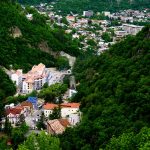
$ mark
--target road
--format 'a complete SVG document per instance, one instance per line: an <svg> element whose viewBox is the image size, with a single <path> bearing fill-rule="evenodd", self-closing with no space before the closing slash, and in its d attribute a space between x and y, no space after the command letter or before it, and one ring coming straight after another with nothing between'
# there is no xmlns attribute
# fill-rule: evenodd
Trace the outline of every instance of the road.
<svg viewBox="0 0 150 150"><path fill-rule="evenodd" d="M28 115L25 119L27 125L31 128L35 128L36 126L36 121L39 119L42 112L42 109L38 110L34 110L34 112L33 113Z"/></svg>

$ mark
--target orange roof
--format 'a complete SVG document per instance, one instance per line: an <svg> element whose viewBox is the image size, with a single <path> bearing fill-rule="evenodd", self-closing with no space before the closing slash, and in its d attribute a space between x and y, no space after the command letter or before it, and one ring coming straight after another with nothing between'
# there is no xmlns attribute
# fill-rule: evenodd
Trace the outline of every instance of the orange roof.
<svg viewBox="0 0 150 150"><path fill-rule="evenodd" d="M58 119L62 126L66 127L70 126L70 124L67 119Z"/></svg>
<svg viewBox="0 0 150 150"><path fill-rule="evenodd" d="M34 108L33 107L32 103L27 101L23 101L21 104L21 106L29 106L30 108Z"/></svg>
<svg viewBox="0 0 150 150"><path fill-rule="evenodd" d="M16 115L16 114L20 114L22 109L11 108L6 110L6 114L9 115L10 113Z"/></svg>
<svg viewBox="0 0 150 150"><path fill-rule="evenodd" d="M75 108L79 108L80 104L81 103L63 103L62 102L61 107L68 107Z"/></svg>
<svg viewBox="0 0 150 150"><path fill-rule="evenodd" d="M42 107L45 109L55 109L53 108L58 107L58 105L56 104L51 103L47 103Z"/></svg>

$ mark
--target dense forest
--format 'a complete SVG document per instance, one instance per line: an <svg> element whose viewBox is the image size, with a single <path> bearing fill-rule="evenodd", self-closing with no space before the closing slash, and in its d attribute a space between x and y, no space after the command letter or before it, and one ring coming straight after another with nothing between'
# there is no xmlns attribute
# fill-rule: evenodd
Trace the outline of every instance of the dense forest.
<svg viewBox="0 0 150 150"><path fill-rule="evenodd" d="M135 38L131 36L124 40L118 43L113 46L107 51L102 54L98 57L93 56L88 58L84 57L79 58L76 63L74 69L74 73L77 80L80 84L77 88L78 92L74 98L74 101L81 102L81 110L83 113L82 121L77 127L73 128L68 128L64 134L60 136L61 143L63 150L96 150L100 149L117 150L133 150L137 149L144 150L148 150L150 147L150 26L146 26Z"/></svg>
<svg viewBox="0 0 150 150"><path fill-rule="evenodd" d="M39 14L36 10L28 8L24 9L18 4L12 4L9 2L0 2L0 18L1 16L0 24L1 28L0 29L0 39L1 43L0 52L0 61L1 59L0 65L7 67L5 68L10 68L10 64L14 69L22 68L26 71L30 69L33 65L42 62L48 67L53 66L59 67L60 63L59 62L61 58L57 56L61 50L72 55L76 56L80 53L78 47L78 42L72 40L71 36L65 34L64 30L57 26L52 28L51 25L46 23L48 18ZM33 13L33 18L31 21L27 19L25 15L29 13ZM15 34L19 34L15 38L14 37Z"/></svg>
<svg viewBox="0 0 150 150"><path fill-rule="evenodd" d="M93 10L94 12L109 11L116 11L126 9L137 9L150 8L150 1L148 0L57 0L59 1L53 0L20 0L21 3L28 4L38 4L40 2L47 2L56 1L56 4L54 6L54 10L58 12L61 10L60 14L67 14L71 12L76 13L82 13L82 11L87 10Z"/></svg>

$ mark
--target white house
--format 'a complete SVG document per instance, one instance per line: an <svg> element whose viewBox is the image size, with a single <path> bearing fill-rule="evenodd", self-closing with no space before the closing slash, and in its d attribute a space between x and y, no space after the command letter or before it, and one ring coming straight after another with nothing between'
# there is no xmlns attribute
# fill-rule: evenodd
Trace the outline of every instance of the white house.
<svg viewBox="0 0 150 150"><path fill-rule="evenodd" d="M73 114L79 112L80 103L64 103L62 104L61 105L61 117L64 118L69 117L70 114Z"/></svg>
<svg viewBox="0 0 150 150"><path fill-rule="evenodd" d="M11 74L11 80L15 83L17 87L21 87L22 85L22 71L23 70L19 69L17 70Z"/></svg>
<svg viewBox="0 0 150 150"><path fill-rule="evenodd" d="M58 107L58 105L56 104L50 103L46 103L43 107L43 109L45 117L49 117L50 114L52 114L54 108Z"/></svg>
<svg viewBox="0 0 150 150"><path fill-rule="evenodd" d="M60 103L61 111L61 117L64 118L69 117L70 114L74 114L79 112L79 109L80 103L62 103L61 105ZM51 115L54 109L55 108L59 106L57 104L47 103L43 106L43 109L45 117L49 117L50 113Z"/></svg>

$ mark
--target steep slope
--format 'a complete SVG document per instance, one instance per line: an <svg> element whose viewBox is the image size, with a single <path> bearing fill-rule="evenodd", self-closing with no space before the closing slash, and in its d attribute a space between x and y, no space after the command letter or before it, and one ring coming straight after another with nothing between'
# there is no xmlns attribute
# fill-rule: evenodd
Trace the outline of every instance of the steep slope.
<svg viewBox="0 0 150 150"><path fill-rule="evenodd" d="M26 71L31 68L31 66L40 62L44 63L47 66L57 66L57 57L51 56L52 52L57 54L61 51L65 51L65 52L70 54L76 56L80 53L78 49L78 43L72 40L70 36L66 35L63 30L58 27L53 28L53 29L48 25L46 23L47 18L46 17L39 14L34 10L30 9L25 9L27 10L22 9L20 5L14 3L13 5L11 2L0 2L0 18L1 16L0 24L1 28L0 29L0 38L1 44L0 51L1 55L0 56L0 61L1 59L0 65L4 66L8 69L11 64L14 68L22 68ZM33 20L28 20L25 15L29 12L33 14ZM42 43L45 43L44 48L45 44L48 48L47 49L51 52L49 53L48 53L42 50Z"/></svg>
<svg viewBox="0 0 150 150"><path fill-rule="evenodd" d="M68 150L92 150L98 150L99 148L108 149L118 150L123 149L123 150L134 149L147 148L149 139L150 121L150 71L150 35L149 37L150 29L150 25L141 32L135 37L129 37L123 41L113 46L107 51L98 57L89 58L83 59L78 60L75 66L74 70L77 80L81 83L78 87L78 92L74 99L76 101L81 101L81 109L83 113L82 123L73 129L69 129L61 136L61 140L63 147L63 149Z"/></svg>

